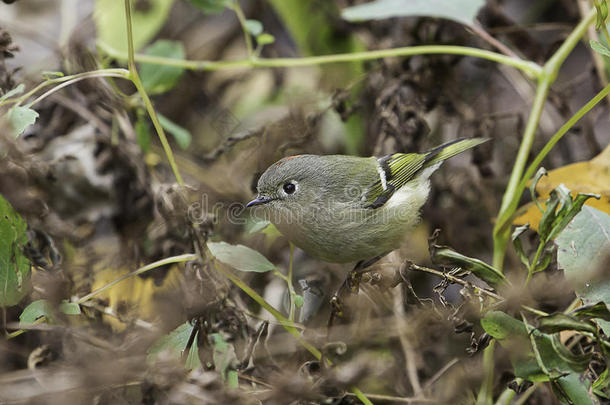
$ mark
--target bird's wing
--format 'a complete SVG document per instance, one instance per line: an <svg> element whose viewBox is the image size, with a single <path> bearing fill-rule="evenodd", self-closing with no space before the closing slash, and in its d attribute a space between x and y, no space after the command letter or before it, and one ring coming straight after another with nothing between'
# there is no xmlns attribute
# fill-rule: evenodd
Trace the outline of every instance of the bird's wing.
<svg viewBox="0 0 610 405"><path fill-rule="evenodd" d="M466 139L462 138L444 144L422 154L414 153L407 154L399 153L388 155L377 159L377 166L379 174L379 179L372 184L365 192L361 198L365 208L375 209L384 205L391 197L395 191L399 189L419 174L424 169L439 164L443 161L464 151L487 141L489 139L479 138Z"/></svg>
<svg viewBox="0 0 610 405"><path fill-rule="evenodd" d="M419 154L415 153L407 154L398 153L389 155L377 159L377 167L379 174L379 179L366 190L362 198L363 203L366 208L374 209L382 206L388 201L395 191L400 188L410 180L423 168L426 161L426 154Z"/></svg>

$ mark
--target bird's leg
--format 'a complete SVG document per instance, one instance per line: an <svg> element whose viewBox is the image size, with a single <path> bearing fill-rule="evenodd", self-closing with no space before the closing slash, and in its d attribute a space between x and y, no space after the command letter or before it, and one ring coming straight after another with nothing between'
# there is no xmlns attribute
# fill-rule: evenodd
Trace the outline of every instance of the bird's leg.
<svg viewBox="0 0 610 405"><path fill-rule="evenodd" d="M348 293L357 294L359 290L359 287L363 274L369 271L371 266L389 253L387 252L383 254L367 260L360 260L349 274L330 300L331 308L331 315L328 324L329 328L333 324L335 317L343 317L342 301Z"/></svg>

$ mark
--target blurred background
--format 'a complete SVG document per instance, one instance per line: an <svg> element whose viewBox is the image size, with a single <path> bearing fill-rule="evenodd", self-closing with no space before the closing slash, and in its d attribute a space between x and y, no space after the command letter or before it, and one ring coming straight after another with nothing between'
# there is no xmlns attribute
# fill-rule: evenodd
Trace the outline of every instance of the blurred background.
<svg viewBox="0 0 610 405"><path fill-rule="evenodd" d="M49 95L34 107L39 117L16 139L6 123L0 130L0 192L27 222L34 288L20 304L6 309L5 321L16 322L26 305L41 298L55 304L82 296L147 263L196 250L206 240L243 244L261 253L285 273L289 263L290 244L277 231L249 215L242 205L254 197L257 178L270 164L285 156L302 153L371 156L426 150L459 137L489 137L492 141L447 161L432 178L432 192L422 212L422 222L399 251L380 263L372 283L365 282L357 302L349 302L350 314L327 336L328 300L351 267L320 262L294 250L294 285L305 301L298 320L306 327L305 335L339 364L332 371L313 361L266 313L206 264L168 265L129 279L94 298L78 318L55 312L53 323L0 343L0 402L55 403L182 403L357 403L343 391L356 383L365 392L404 397L424 393L434 403L469 401L481 382L480 353L475 354L481 330L470 322L477 308L463 300L464 290L427 274L408 274L408 280L391 288L403 260L429 266L428 237L439 228L438 242L467 255L491 262L493 225L523 133L535 91L532 81L514 68L479 59L454 55L423 55L286 68L257 68L245 65L192 69L138 63L144 84L159 115L187 187L184 200L143 103L130 82L116 78L82 80ZM126 67L124 2L113 0L5 0L0 6L0 96L23 82L28 90L47 79L99 69ZM354 22L341 18L341 10L364 2L339 0L247 0L238 8L249 21L249 42L261 58L293 58L420 45L460 45L498 51L468 26L444 18L406 17ZM202 61L244 60L249 52L237 12L213 0L134 0L133 5L134 45L138 54ZM478 8L473 22L521 57L543 65L580 20L589 3L569 1L489 0ZM551 90L531 154L535 156L553 133L607 82L606 63L582 43L569 56ZM608 110L605 102L582 119L542 162L547 171L596 157L609 144ZM149 348L188 320L200 328L195 342L203 368L187 374L177 356L159 355L153 368ZM209 371L215 351L214 333L234 349L227 364L255 394L228 390L220 375ZM271 273L239 273L245 282L279 309L287 310L286 283ZM549 312L566 306L575 296L562 288L562 275L551 271L545 280L556 280L557 290L547 288L531 298ZM511 378L509 360L500 356L497 366L497 391ZM537 404L552 403L543 387L530 400ZM517 272L518 258L509 254L505 272ZM567 180L587 186L587 177Z"/></svg>

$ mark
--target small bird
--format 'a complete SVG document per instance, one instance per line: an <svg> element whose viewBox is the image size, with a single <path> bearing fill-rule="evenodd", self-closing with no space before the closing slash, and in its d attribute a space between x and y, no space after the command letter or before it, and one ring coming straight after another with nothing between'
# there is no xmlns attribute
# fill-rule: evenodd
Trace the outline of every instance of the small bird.
<svg viewBox="0 0 610 405"><path fill-rule="evenodd" d="M428 197L430 189L429 177L447 159L489 140L483 138L457 139L424 153L396 153L377 158L340 155L299 155L286 157L271 165L259 179L257 187L258 196L246 206L254 207L284 235L295 245L310 255L328 262L344 263L364 261L380 257L399 247L419 220L419 212Z"/></svg>

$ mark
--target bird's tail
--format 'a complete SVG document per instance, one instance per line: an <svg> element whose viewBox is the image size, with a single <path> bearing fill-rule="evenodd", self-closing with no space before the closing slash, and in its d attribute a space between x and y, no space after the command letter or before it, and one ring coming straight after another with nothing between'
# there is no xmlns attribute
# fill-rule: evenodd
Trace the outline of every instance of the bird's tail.
<svg viewBox="0 0 610 405"><path fill-rule="evenodd" d="M425 153L425 162L423 168L432 166L467 150L483 143L487 142L490 138L461 138L441 145Z"/></svg>

